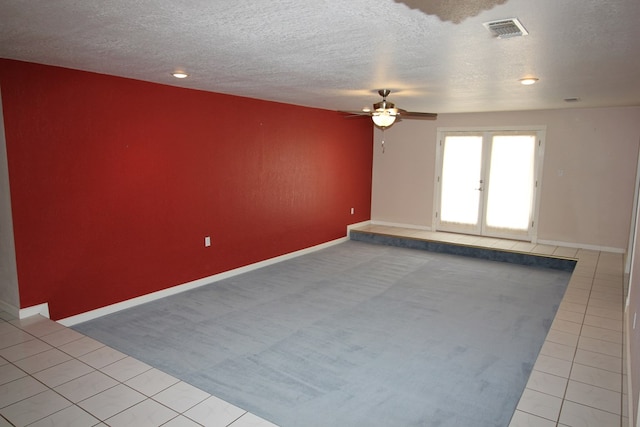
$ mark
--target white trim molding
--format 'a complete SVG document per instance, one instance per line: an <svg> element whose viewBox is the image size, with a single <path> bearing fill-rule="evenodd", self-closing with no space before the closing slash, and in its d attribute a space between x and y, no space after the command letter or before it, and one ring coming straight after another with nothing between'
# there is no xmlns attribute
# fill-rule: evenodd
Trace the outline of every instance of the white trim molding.
<svg viewBox="0 0 640 427"><path fill-rule="evenodd" d="M37 305L18 310L19 312L18 319L22 319L36 315L41 315L47 318L50 318L49 309L48 303L43 303Z"/></svg>
<svg viewBox="0 0 640 427"><path fill-rule="evenodd" d="M566 247L580 249L599 251L625 254L625 248L619 248L603 246L586 244L565 242L548 240L538 240L537 243L541 244Z"/></svg>
<svg viewBox="0 0 640 427"><path fill-rule="evenodd" d="M49 312L49 308L48 303L44 303L21 309L5 302L0 300L0 310L5 311L11 315L19 319L23 319L35 315L41 315L47 318L50 318Z"/></svg>
<svg viewBox="0 0 640 427"><path fill-rule="evenodd" d="M373 220L369 222L373 225L376 225L394 227L404 228L417 230L424 231L432 231L432 228L428 226L423 226L412 224L407 224L390 222Z"/></svg>
<svg viewBox="0 0 640 427"><path fill-rule="evenodd" d="M200 287L241 274L317 251L349 240L348 236L297 251L231 270L199 279L158 291L113 304L66 318L57 321L67 327L71 326L143 304Z"/></svg>
<svg viewBox="0 0 640 427"><path fill-rule="evenodd" d="M16 307L4 301L0 300L0 310L4 311L8 313L12 316L15 317L19 317L19 308Z"/></svg>
<svg viewBox="0 0 640 427"><path fill-rule="evenodd" d="M362 227L368 225L372 224L371 220L366 220L368 221L364 221L357 223L349 224L347 227L347 236L349 235L349 231L354 228Z"/></svg>

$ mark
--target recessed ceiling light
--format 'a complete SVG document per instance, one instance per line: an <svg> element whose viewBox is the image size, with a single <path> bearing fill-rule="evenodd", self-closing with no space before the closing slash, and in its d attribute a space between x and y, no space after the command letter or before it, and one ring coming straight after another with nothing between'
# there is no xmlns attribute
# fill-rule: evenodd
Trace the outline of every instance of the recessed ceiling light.
<svg viewBox="0 0 640 427"><path fill-rule="evenodd" d="M536 83L539 79L534 77L528 77L519 80L521 84L526 85L532 85Z"/></svg>
<svg viewBox="0 0 640 427"><path fill-rule="evenodd" d="M180 71L179 72L175 72L171 73L173 77L180 79L183 79L188 77L188 74L184 72Z"/></svg>

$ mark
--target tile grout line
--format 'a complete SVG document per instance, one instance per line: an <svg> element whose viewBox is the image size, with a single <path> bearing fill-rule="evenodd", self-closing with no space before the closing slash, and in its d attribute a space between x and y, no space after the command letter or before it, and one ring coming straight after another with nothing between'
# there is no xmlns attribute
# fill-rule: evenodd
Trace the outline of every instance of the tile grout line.
<svg viewBox="0 0 640 427"><path fill-rule="evenodd" d="M567 385L565 389L557 419L555 421L556 425L559 425L560 421L560 416L562 412L562 408L567 400L566 395L571 380L570 377L575 365L580 365L575 359L579 349L580 339L583 335L582 336L583 329L585 325L585 321L592 297L593 288L596 283L596 279L598 274L598 266L602 260L603 255L602 251L588 251L591 253L596 253L597 255L595 261L590 259L588 270L590 271L589 276L590 285L589 288L589 295L585 304L584 305L584 312L581 312L582 316L582 322L580 326L580 331L577 337L578 340L573 351L573 357L571 361L571 365L567 379ZM621 409L620 414L616 414L608 411L604 411L616 416L620 421L621 426L625 417L624 410L623 412L624 406L622 401L624 398L623 389L623 385L621 385L620 390L614 393L619 393L621 397L620 401ZM619 374L622 378L622 381L624 381L624 358L620 357L621 361L622 367ZM537 247L535 245L528 253L534 255L548 256L548 254L544 253L539 254L533 250ZM579 257L581 249L577 249L574 258L580 258L584 261L584 257ZM592 338L608 343L612 345L619 344L597 338ZM612 391L611 390L586 383L582 383L593 387L602 388L600 389ZM615 319L615 321L620 321L622 324L624 331L624 315L622 320ZM376 232L369 227L366 231L375 233ZM593 326L597 328L610 330L607 328L603 328L599 326ZM597 354L602 354L607 356L611 356L606 353L601 353L597 352ZM581 405L593 408L592 406L577 403ZM425 238L425 240L436 240L438 239ZM554 253L558 250L559 246L556 246L556 249L554 249ZM624 346L624 334L621 345ZM541 416L534 414L530 414L536 417L540 417ZM580 277L582 277L583 272L580 270ZM572 272L572 278L575 273L575 269L573 274ZM578 268L578 263L576 263L576 268ZM606 270L611 270L608 266ZM619 271L623 274L623 269ZM594 317L604 318L600 316L596 316ZM518 410L516 405L516 407L516 413ZM624 303L621 308L623 309ZM521 250L516 252L522 252ZM616 272L617 270L620 268L616 268ZM618 275L615 272L614 275ZM554 322L556 319L554 316ZM546 338L544 342L547 342ZM601 410L597 408L593 409ZM589 350L583 350L586 351L591 351ZM583 382L577 381L581 383ZM624 289L623 292L624 295ZM526 390L526 384L525 387Z"/></svg>
<svg viewBox="0 0 640 427"><path fill-rule="evenodd" d="M41 421L73 406L97 419L99 423L103 423L129 409L147 400L151 400L176 413L176 416L167 421L168 422L181 416L185 417L194 423L201 425L191 418L185 415L186 412L206 400L208 397L198 402L181 412L176 411L165 404L152 397L171 387L169 386L151 396L148 396L124 383L153 369L152 367L124 381L119 380L104 372L101 369L119 362L125 358L122 358L112 362L99 369L85 363L76 356L66 353L57 346L48 343L41 338L60 331L54 331L38 336L30 332L11 322L6 322L23 332L34 338L13 345L19 345L25 342L37 340L52 347L51 348L13 361L5 359L7 363L24 373L24 376L8 382L4 384L10 384L18 380L29 377L47 389L37 393L23 398L9 404L0 409L4 409L42 394L51 391L70 404L38 419L30 421L31 424ZM115 413L104 419L98 417L78 404L103 392L117 387L118 385L122 385L144 396L143 400L134 404ZM68 383L84 376L88 375L93 372L99 372L115 381L116 384L90 396L88 396L76 402L71 401L65 396L59 393L55 388ZM70 361L75 360L90 367L92 371L76 378L74 378L52 387L33 375ZM13 363L55 349L70 357L71 359L52 365L40 370L30 373ZM84 338L86 336L81 336L73 340L60 345L65 345ZM82 356L98 350L98 349L79 355ZM0 414L3 420L7 418ZM6 421L13 425L12 421ZM246 412L237 419L245 415Z"/></svg>
<svg viewBox="0 0 640 427"><path fill-rule="evenodd" d="M584 312L582 312L582 322L580 325L579 332L577 336L578 341L576 343L573 349L573 353L572 358L570 362L571 364L566 378L567 384L565 387L562 399L560 403L560 408L557 416L555 421L556 425L560 425L560 417L562 413L563 408L567 399L566 400L567 393L571 379L571 376L574 370L575 365L582 365L581 363L577 363L576 358L578 353L580 342L580 338L584 336L582 334L585 326L588 326L605 330L615 332L620 332L614 329L604 328L602 326L598 326L585 324L585 321L587 317L587 313L589 309L592 300L600 300L600 299L592 295L598 274L603 277L599 278L601 282L612 282L611 277L619 275L616 273L611 273L610 261L608 255L605 260L601 251L589 251L593 253L597 253L595 264L589 255L589 260L588 267L584 270L591 270L591 266L593 265L593 271L589 272L590 280L590 284L588 292L588 296L585 304L584 305ZM55 349L63 353L71 358L70 360L74 360L74 359L91 367L94 370L91 372L99 372L115 380L117 384L110 388L112 388L120 384L121 384L139 393L144 396L143 401L136 404L136 405L143 402L147 400L151 400L164 406L167 407L167 406L153 399L153 396L148 396L145 394L126 384L126 382L144 373L149 371L152 367L149 369L123 381L118 380L103 372L102 369L107 366L109 366L123 359L121 359L112 362L106 365L101 368L96 368L79 359L79 357L83 356L84 354L76 357L76 356L70 354L65 351L60 349L61 346L66 345L79 340L83 338L83 336L78 337L75 339L60 345L54 345L47 342L41 339L55 333L60 332L61 329L51 331L39 336L33 334L38 331L30 332L29 333L28 329L23 329L6 319L1 319L3 320L31 336L34 339L39 341L50 346L50 349L41 351L28 356L24 358L18 359L16 361L20 360L37 355L37 354L41 354L52 349ZM594 317L601 319L605 319L613 321L620 321L623 329L622 334L622 343L620 344L608 341L601 338L593 338L585 336L585 338L588 338L597 340L602 341L611 345L617 345L622 346L623 356L624 357L620 357L620 362L621 368L619 374L623 380L620 382L624 382L625 369L624 352L624 348L625 344L624 339L624 330L625 326L624 321L624 312L623 317L621 321L616 319L610 319L606 317L592 314L588 315ZM624 384L622 384L621 390L615 392L617 393L619 392L621 397L620 402L620 414L615 414L608 411L603 411L614 415L620 418L620 423L622 423L625 417L624 410L624 404L623 400L625 395L623 394L624 388ZM61 395L57 391L43 383L43 382L35 378L34 380L43 385L48 389L53 391L66 400L68 401L70 400ZM188 409L180 412L172 409L175 412L179 415L171 419L182 416L186 417L185 412L203 402L203 400ZM22 372L27 376L33 377L33 375L25 371L16 365L12 362L7 360L7 363L11 364ZM35 372L33 373L38 373L50 368L57 366L61 364L70 361L68 360L64 362L57 363L44 369ZM603 390L607 390L612 391L609 389L587 383L583 383L582 381L575 381L577 382L588 385L592 387L602 388ZM231 427L234 423L250 412L245 412L229 424ZM536 247L527 252L525 252L534 255L548 256L549 254L544 253L542 254L538 254L532 250ZM575 267L578 268L580 260L579 258L580 250L578 249L575 254L575 257L570 257L573 258L578 257L578 261ZM75 402L70 402L71 404L76 406L85 412L90 413L83 408L78 406ZM618 357L605 353L595 352L595 353L613 357ZM600 368L594 366L584 365L591 368L600 369L608 371L608 370ZM490 248L492 249L510 251L514 251L507 249L503 249L492 247ZM458 244L467 245L466 243L456 242L451 242L454 244ZM571 402L584 406L593 407L580 403L575 402ZM607 298L600 301L608 302L611 300ZM559 246L555 246L554 252L558 251ZM621 298L624 300L624 290L623 288L623 294ZM557 318L557 311L556 315L553 320L554 322ZM65 384L73 380L73 379L62 383ZM570 320L567 320L567 322L577 323ZM192 421L195 422L195 419L187 418ZM594 351L582 349L585 351L593 352ZM482 246L480 241L477 246ZM22 342L15 345L18 345L24 343L24 341ZM95 349L88 353L99 350ZM539 417L541 416L534 414L530 414ZM515 412L519 411L518 410L516 405L516 407ZM561 304L564 300L564 296L563 295L563 300L561 300ZM115 414L110 416L112 417L118 415ZM624 301L623 302L622 306L624 309ZM545 338L545 344L548 340ZM555 357L551 356L546 357L551 357L555 359ZM130 407L122 411L132 408ZM557 331L562 332L562 331L555 329ZM543 393L549 395L548 393L542 392ZM599 272L599 265L601 268ZM581 278L583 272L581 271ZM155 397L159 392L154 395ZM430 238L425 240L431 240ZM618 269L616 266L616 272ZM604 269L607 272L603 272ZM580 287L575 289L581 289ZM557 360L563 360L562 358ZM554 375L553 373L548 375ZM568 284L569 285L571 280L570 280ZM164 389L170 388L171 386ZM413 236L412 238L417 238ZM606 308L601 308L604 310ZM525 389L527 388L525 384ZM209 399L207 397L205 400ZM133 358L131 359L138 360ZM551 326L549 330L551 330ZM551 342L555 344L555 342ZM94 416L93 414L90 415Z"/></svg>
<svg viewBox="0 0 640 427"><path fill-rule="evenodd" d="M588 309L592 290L595 279L595 269L594 271L594 275L591 279L591 283L589 287L588 295L585 307L585 312L582 317L582 321L579 332L578 337L578 341L574 350L573 356L567 379L567 381L563 395L560 405L558 416L556 420L556 426L560 425L560 420L564 406L567 401L567 394L569 387L573 370L576 363L575 359L578 352L580 335L582 335L582 330L584 325L584 321L586 317L586 313ZM580 261L576 262L576 266L577 268ZM598 252L598 261L600 257L600 252ZM597 260L596 262L596 270L597 268Z"/></svg>

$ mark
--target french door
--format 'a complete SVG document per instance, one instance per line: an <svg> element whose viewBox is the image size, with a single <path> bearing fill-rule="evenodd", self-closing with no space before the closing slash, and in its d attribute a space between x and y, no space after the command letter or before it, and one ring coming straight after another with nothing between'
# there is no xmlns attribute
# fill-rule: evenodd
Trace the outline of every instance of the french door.
<svg viewBox="0 0 640 427"><path fill-rule="evenodd" d="M538 174L541 169L543 129L515 131L480 131L476 132L444 131L439 132L438 162L434 223L437 230L525 240L531 240L535 234L536 223Z"/></svg>

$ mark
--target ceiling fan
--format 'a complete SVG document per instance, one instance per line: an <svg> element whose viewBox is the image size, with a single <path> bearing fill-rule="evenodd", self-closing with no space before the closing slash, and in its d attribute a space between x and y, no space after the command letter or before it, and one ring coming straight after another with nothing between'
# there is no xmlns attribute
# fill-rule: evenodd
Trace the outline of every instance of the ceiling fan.
<svg viewBox="0 0 640 427"><path fill-rule="evenodd" d="M383 154L384 152L384 130L387 129L397 122L403 119L411 119L434 120L438 117L436 113L411 112L395 107L395 104L387 101L387 97L392 91L388 89L381 89L377 91L383 100L373 104L373 109L366 108L361 111L339 111L351 115L346 117L351 117L370 116L375 126L379 128L383 131L382 146Z"/></svg>
<svg viewBox="0 0 640 427"><path fill-rule="evenodd" d="M366 108L361 111L341 111L354 116L370 116L374 124L379 128L384 130L390 127L395 123L404 119L413 119L434 120L438 117L436 113L411 112L395 107L395 104L387 101L387 97L392 91L388 89L381 89L377 91L382 98L382 101L373 104L373 109Z"/></svg>

